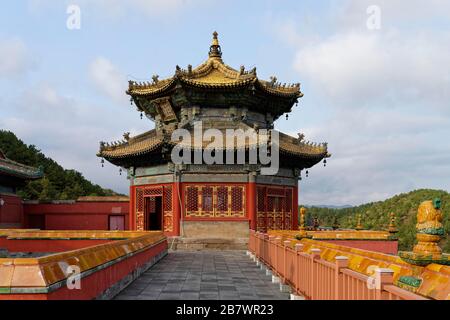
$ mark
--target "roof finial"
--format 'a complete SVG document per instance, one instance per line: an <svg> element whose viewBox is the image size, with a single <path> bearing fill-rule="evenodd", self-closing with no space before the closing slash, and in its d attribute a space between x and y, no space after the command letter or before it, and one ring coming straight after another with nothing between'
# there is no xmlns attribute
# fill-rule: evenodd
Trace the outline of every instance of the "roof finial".
<svg viewBox="0 0 450 320"><path fill-rule="evenodd" d="M218 33L215 31L213 34L213 38L211 47L210 48L209 57L212 58L221 58L222 56L221 48L219 42L218 37Z"/></svg>

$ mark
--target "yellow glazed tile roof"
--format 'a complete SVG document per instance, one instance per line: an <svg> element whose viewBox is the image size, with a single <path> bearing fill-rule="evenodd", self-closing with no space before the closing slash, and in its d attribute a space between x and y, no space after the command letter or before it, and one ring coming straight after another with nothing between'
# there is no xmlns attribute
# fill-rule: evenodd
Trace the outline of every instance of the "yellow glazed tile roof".
<svg viewBox="0 0 450 320"><path fill-rule="evenodd" d="M189 85L205 88L229 88L246 86L252 84L269 93L275 95L295 98L304 96L300 90L300 84L287 85L282 85L273 81L265 81L257 79L256 68L246 72L243 68L238 71L227 65L218 57L211 57L196 68L189 66L187 70L178 67L174 76L170 78L162 80L155 78L153 82L144 82L138 83L130 80L128 92L131 96L156 95L172 88L178 80Z"/></svg>
<svg viewBox="0 0 450 320"><path fill-rule="evenodd" d="M163 137L157 135L156 130L151 130L151 131L130 139L130 140L123 143L111 146L106 146L102 147L98 155L98 156L111 159L116 159L134 156L139 156L153 151L162 146L165 143ZM279 133L279 146L280 152L296 156L308 158L320 158L329 157L327 145L325 144L316 144L306 143L300 140L280 132ZM237 143L233 146L237 149L256 147L262 141L256 142L257 141L252 142L247 139L243 142L238 138ZM195 149L200 147L194 140L194 136L192 133L190 143L183 142L179 145ZM201 140L201 148L206 149L212 143L209 141L205 141ZM223 149L226 149L226 139L223 140ZM175 143L169 142L170 144L175 145Z"/></svg>

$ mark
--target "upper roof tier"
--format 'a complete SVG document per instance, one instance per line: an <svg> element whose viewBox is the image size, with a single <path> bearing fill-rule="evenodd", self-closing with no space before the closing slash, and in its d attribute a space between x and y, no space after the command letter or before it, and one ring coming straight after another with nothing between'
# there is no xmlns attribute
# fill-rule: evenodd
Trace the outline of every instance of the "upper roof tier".
<svg viewBox="0 0 450 320"><path fill-rule="evenodd" d="M7 158L4 153L0 149L0 176L9 176L15 178L27 180L39 179L43 177L43 173L41 169L36 168L27 166L11 160Z"/></svg>
<svg viewBox="0 0 450 320"><path fill-rule="evenodd" d="M194 69L190 64L186 70L176 66L175 76L160 81L158 76L153 76L153 81L141 83L130 81L127 93L131 96L141 111L147 111L148 103L155 99L168 96L172 97L172 104L176 107L200 105L211 105L218 106L222 103L227 106L231 104L273 114L276 117L291 111L292 106L304 95L300 92L300 83L289 85L278 83L276 77L271 77L270 81L259 80L257 76L256 68L247 71L243 65L240 70L236 70L224 63L217 33L215 31L207 60ZM212 94L204 95L187 94L179 94L189 90L196 92L209 92ZM220 93L221 98L225 92L225 99L218 100L214 93Z"/></svg>

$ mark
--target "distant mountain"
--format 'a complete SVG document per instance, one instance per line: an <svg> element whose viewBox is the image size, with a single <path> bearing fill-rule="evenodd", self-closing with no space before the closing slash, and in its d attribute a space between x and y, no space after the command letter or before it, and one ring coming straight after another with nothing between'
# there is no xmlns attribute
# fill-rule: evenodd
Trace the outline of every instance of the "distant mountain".
<svg viewBox="0 0 450 320"><path fill-rule="evenodd" d="M29 166L38 167L42 167L44 171L44 178L36 181L28 182L26 186L18 191L23 199L48 201L55 200L75 200L82 196L114 196L118 194L113 191L108 189L104 189L98 185L92 183L83 177L80 172L73 170L66 170L52 159L47 157L38 149L33 145L27 145L21 140L17 138L15 134L9 131L0 130L0 149L5 153L6 157L12 160Z"/></svg>
<svg viewBox="0 0 450 320"><path fill-rule="evenodd" d="M321 225L330 227L333 223L336 216L339 223L342 228L354 228L356 225L356 214L363 214L362 223L366 229L380 230L386 229L389 223L389 215L392 211L397 219L397 226L399 230L399 246L401 250L411 250L415 242L415 229L417 210L421 202L439 197L442 201L442 210L444 217L444 225L446 232L446 236L441 244L444 251L450 252L450 241L449 237L450 225L450 194L442 190L421 189L406 193L397 195L384 201L365 204L356 207L342 208L334 208L327 206L322 207L316 206L312 207L308 207L307 221L311 221L313 217L317 217Z"/></svg>
<svg viewBox="0 0 450 320"><path fill-rule="evenodd" d="M304 206L307 208L313 208L311 207L320 208L337 209L344 209L351 208L354 206L348 205L340 205L342 206L334 205L313 205L309 206Z"/></svg>

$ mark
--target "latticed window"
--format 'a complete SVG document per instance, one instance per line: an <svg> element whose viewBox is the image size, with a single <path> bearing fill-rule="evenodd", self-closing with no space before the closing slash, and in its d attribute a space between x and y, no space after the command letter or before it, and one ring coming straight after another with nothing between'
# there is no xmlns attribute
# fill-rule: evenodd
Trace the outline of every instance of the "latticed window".
<svg viewBox="0 0 450 320"><path fill-rule="evenodd" d="M144 210L144 200L143 196L144 194L143 189L137 189L136 192L136 211L139 212L143 212Z"/></svg>
<svg viewBox="0 0 450 320"><path fill-rule="evenodd" d="M197 212L198 212L199 207L198 206L199 199L198 194L198 188L196 187L187 187L186 192L186 209L188 213Z"/></svg>
<svg viewBox="0 0 450 320"><path fill-rule="evenodd" d="M265 212L265 188L263 187L258 187L257 190L257 211L260 212Z"/></svg>
<svg viewBox="0 0 450 320"><path fill-rule="evenodd" d="M157 187L155 188L146 188L144 191L144 195L147 196L162 196L163 194L163 188L161 187Z"/></svg>
<svg viewBox="0 0 450 320"><path fill-rule="evenodd" d="M172 211L172 188L171 186L168 186L164 187L164 210L165 212L170 211Z"/></svg>
<svg viewBox="0 0 450 320"><path fill-rule="evenodd" d="M217 211L222 212L227 212L228 210L228 188L226 187L218 187L217 190Z"/></svg>
<svg viewBox="0 0 450 320"><path fill-rule="evenodd" d="M233 214L240 213L243 211L244 203L244 190L243 188L238 186L233 186L235 187L231 187L231 210Z"/></svg>
<svg viewBox="0 0 450 320"><path fill-rule="evenodd" d="M207 186L202 188L202 211L205 212L213 212L213 187Z"/></svg>

